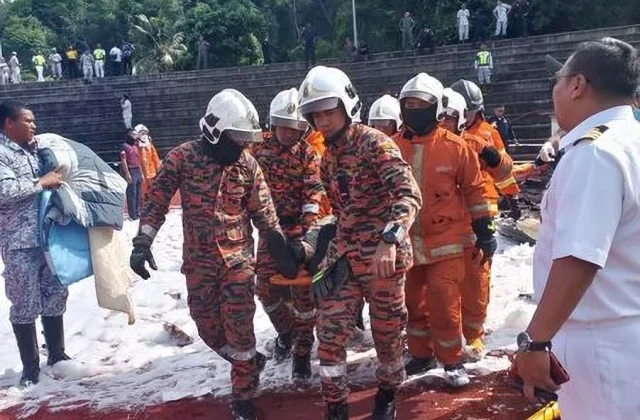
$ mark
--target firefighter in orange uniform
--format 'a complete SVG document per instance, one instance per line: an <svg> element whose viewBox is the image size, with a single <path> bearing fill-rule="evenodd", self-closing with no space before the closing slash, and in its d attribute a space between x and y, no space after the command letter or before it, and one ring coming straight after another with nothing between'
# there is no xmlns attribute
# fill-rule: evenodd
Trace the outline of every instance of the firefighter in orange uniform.
<svg viewBox="0 0 640 420"><path fill-rule="evenodd" d="M371 107L369 113L369 126L375 128L390 137L392 137L401 129L402 121L400 106L399 101L395 98L389 95L384 95L374 102Z"/></svg>
<svg viewBox="0 0 640 420"><path fill-rule="evenodd" d="M325 140L321 132L313 130L309 130L309 132L306 137L305 140L318 155L322 158L326 149ZM318 216L319 219L323 219L323 218L332 214L331 206L327 195L323 194L321 199L320 210Z"/></svg>
<svg viewBox="0 0 640 420"><path fill-rule="evenodd" d="M513 173L513 161L506 151L499 133L485 120L483 95L478 86L469 81L460 80L451 86L451 90L459 94L465 102L466 116L462 136L470 147L477 153L483 170L485 195L490 202L492 215L498 215L498 199L502 193L509 201L511 210L509 216L515 220L520 219L520 211L517 201L517 196L520 191ZM473 360L479 360L484 354L484 327L490 295L491 261L481 262L474 258L473 244L475 240L472 230L467 230L466 255L467 277L462 295L462 315L463 332L468 348L468 356Z"/></svg>
<svg viewBox="0 0 640 420"><path fill-rule="evenodd" d="M414 266L408 273L406 285L406 302L409 315L407 333L411 360L404 366L408 375L423 373L437 366L434 356L444 364L446 382L453 387L462 387L470 382L462 361L460 289L465 274L463 225L467 223L466 214L471 214L473 231L477 234L476 251L484 259L490 259L497 248L494 225L489 206L484 194L483 181L478 159L460 137L438 126L443 110L443 85L437 80L423 72L406 83L401 92L400 99L404 128L394 137L405 160L410 164L421 189L424 204L410 232L414 253Z"/></svg>
<svg viewBox="0 0 640 420"><path fill-rule="evenodd" d="M143 175L142 192L143 202L148 192L151 181L156 177L161 165L161 161L152 139L149 133L149 129L141 123L135 127L135 131L139 134L139 139L137 143L137 147L140 158L140 162Z"/></svg>

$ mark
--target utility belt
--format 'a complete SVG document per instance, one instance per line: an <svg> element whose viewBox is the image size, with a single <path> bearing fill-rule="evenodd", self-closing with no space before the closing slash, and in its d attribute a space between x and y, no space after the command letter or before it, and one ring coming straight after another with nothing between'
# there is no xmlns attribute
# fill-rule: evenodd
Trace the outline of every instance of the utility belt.
<svg viewBox="0 0 640 420"><path fill-rule="evenodd" d="M485 64L487 65L478 65L478 68L488 68L490 67L489 64Z"/></svg>

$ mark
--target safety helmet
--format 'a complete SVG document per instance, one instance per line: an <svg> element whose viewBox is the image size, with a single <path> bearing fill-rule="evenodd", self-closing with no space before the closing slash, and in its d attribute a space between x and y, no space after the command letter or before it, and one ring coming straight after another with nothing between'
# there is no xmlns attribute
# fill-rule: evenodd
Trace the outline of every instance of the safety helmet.
<svg viewBox="0 0 640 420"><path fill-rule="evenodd" d="M466 121L467 107L464 97L450 88L445 88L444 93L445 101L446 105L444 109L444 114L449 116L458 118L458 130L463 131L466 125Z"/></svg>
<svg viewBox="0 0 640 420"><path fill-rule="evenodd" d="M362 105L356 91L347 75L339 69L321 66L318 66L311 69L302 83L299 90L300 98L299 108L302 115L315 130L315 126L311 114L314 112L324 111L334 109L341 103L345 110L349 119L353 122L358 118Z"/></svg>
<svg viewBox="0 0 640 420"><path fill-rule="evenodd" d="M398 128L399 130L402 123L401 110L399 102L397 99L389 95L384 95L375 101L371 107L369 113L369 125L371 126L374 121L386 120L389 121L395 121L397 130Z"/></svg>
<svg viewBox="0 0 640 420"><path fill-rule="evenodd" d="M224 89L215 95L209 102L205 115L200 121L200 127L205 138L213 144L217 144L223 132L227 132L231 139L240 144L254 143L262 141L262 131L259 124L259 117L255 107L243 94L234 89Z"/></svg>
<svg viewBox="0 0 640 420"><path fill-rule="evenodd" d="M135 131L141 134L144 133L149 133L149 129L145 126L143 124L139 124L134 127Z"/></svg>
<svg viewBox="0 0 640 420"><path fill-rule="evenodd" d="M276 126L286 127L301 131L306 131L308 127L307 121L300 115L298 107L298 91L294 88L280 92L276 96L271 102L269 119L271 127Z"/></svg>
<svg viewBox="0 0 640 420"><path fill-rule="evenodd" d="M451 87L454 91L462 95L465 100L469 112L473 112L480 111L484 110L484 103L482 91L480 89L476 84L472 82L467 80L461 79L454 83Z"/></svg>
<svg viewBox="0 0 640 420"><path fill-rule="evenodd" d="M425 73L421 73L408 81L401 90L400 96L400 100L407 98L416 98L421 99L432 104L436 104L437 108L436 113L438 120L442 120L443 108L443 103L442 101L444 88L441 82L437 79Z"/></svg>

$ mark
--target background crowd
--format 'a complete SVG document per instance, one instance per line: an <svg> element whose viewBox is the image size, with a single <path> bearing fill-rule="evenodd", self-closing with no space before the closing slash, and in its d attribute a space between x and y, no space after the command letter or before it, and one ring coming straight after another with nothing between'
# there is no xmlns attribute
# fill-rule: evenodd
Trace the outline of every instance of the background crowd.
<svg viewBox="0 0 640 420"><path fill-rule="evenodd" d="M293 2L277 0L105 0L97 3L84 0L55 0L44 2L17 0L0 3L0 40L7 65L15 51L22 68L21 80L37 80L37 67L43 67L44 77L59 76L50 71L49 56L54 45L61 56L62 77L81 77L83 69L79 61L86 49L93 60L93 74L98 76L95 63L102 60L94 54L100 43L104 48L105 75L123 74L125 40L136 46L131 70L139 74L199 68L265 64L306 59L310 63L323 58L344 56L349 60L365 57L371 52L416 48L431 52L434 46L471 41L483 42L494 36L511 37L629 24L640 21L640 8L637 3L620 0L531 1L525 0L467 0L463 8L462 2L444 0L418 1L355 0L359 38L354 40L351 3L339 0L297 0ZM114 46L121 50L121 61L109 54ZM76 51L75 63L66 54L70 44Z"/></svg>

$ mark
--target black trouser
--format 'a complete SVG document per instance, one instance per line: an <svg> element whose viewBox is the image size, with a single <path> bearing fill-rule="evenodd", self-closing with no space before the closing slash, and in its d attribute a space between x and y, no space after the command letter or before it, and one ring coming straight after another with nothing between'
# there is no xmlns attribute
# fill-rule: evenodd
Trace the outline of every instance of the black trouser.
<svg viewBox="0 0 640 420"><path fill-rule="evenodd" d="M305 45L305 55L306 67L309 68L309 64L310 60L313 66L315 66L316 62L315 49L315 45L310 45L312 46L307 45L306 47Z"/></svg>
<svg viewBox="0 0 640 420"><path fill-rule="evenodd" d="M122 74L125 75L131 75L132 73L132 59L131 57L127 57L122 59Z"/></svg>
<svg viewBox="0 0 640 420"><path fill-rule="evenodd" d="M127 187L126 193L127 197L127 208L129 216L132 220L136 220L139 218L140 204L141 192L143 177L142 173L141 168L129 168L129 171L132 181Z"/></svg>

